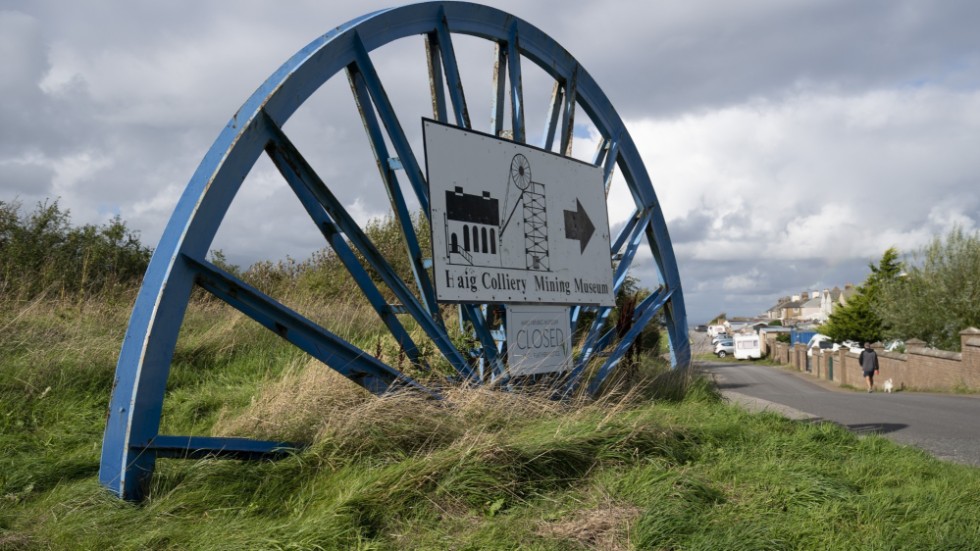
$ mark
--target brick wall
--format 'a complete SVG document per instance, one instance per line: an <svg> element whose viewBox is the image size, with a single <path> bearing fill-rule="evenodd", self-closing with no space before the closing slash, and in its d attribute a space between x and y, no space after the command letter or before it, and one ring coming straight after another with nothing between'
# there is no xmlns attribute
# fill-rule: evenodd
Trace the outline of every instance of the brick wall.
<svg viewBox="0 0 980 551"><path fill-rule="evenodd" d="M891 378L896 389L942 390L980 390L980 329L970 328L961 332L961 352L957 353L927 348L923 342L913 340L906 343L906 353L902 354L883 351L880 345L872 345L878 354L880 371L875 384L880 388L884 380ZM849 385L860 388L864 385L862 369L858 361L860 355L843 349L836 352L816 351L810 359L810 375L822 379L831 380L840 385ZM805 371L807 361L805 345L799 344L791 346L784 343L774 343L772 359L801 371Z"/></svg>

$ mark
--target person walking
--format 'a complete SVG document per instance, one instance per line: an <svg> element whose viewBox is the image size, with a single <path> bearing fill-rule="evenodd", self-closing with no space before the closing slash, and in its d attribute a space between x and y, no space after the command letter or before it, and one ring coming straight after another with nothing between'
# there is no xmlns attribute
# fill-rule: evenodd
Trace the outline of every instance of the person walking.
<svg viewBox="0 0 980 551"><path fill-rule="evenodd" d="M859 360L867 386L867 392L872 394L874 386L874 376L878 374L879 370L879 364L877 354L871 347L870 342L864 342L864 347L859 356Z"/></svg>

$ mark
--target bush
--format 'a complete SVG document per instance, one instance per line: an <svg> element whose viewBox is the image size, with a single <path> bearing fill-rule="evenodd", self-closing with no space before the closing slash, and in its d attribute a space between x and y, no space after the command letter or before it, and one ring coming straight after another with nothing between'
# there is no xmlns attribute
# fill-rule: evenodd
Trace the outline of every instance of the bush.
<svg viewBox="0 0 980 551"><path fill-rule="evenodd" d="M980 326L980 233L967 234L960 228L955 228L944 238L936 237L928 246L914 254L905 274L883 287L880 300L875 304L876 311L886 323L885 337L905 339L916 338L942 350L959 351L961 344L959 332L967 328Z"/></svg>
<svg viewBox="0 0 980 551"><path fill-rule="evenodd" d="M61 209L56 201L39 203L31 214L22 213L20 202L0 202L0 287L6 295L28 299L47 292L65 294L98 294L120 285L128 286L136 283L145 273L152 251L141 244L136 233L130 230L118 216L103 226L87 225L79 227L71 227L69 211Z"/></svg>

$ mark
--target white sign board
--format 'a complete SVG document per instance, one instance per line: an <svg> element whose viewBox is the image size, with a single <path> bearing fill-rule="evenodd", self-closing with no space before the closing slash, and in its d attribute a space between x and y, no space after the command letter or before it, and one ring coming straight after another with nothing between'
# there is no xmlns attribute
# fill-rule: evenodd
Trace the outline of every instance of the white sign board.
<svg viewBox="0 0 980 551"><path fill-rule="evenodd" d="M511 376L517 376L568 371L571 365L571 327L568 307L561 307L541 305L508 305L506 322L507 336L508 369Z"/></svg>
<svg viewBox="0 0 980 551"><path fill-rule="evenodd" d="M447 302L569 304L614 305L609 229L602 174L600 167L524 145L424 119L423 125L429 192L436 299Z"/></svg>

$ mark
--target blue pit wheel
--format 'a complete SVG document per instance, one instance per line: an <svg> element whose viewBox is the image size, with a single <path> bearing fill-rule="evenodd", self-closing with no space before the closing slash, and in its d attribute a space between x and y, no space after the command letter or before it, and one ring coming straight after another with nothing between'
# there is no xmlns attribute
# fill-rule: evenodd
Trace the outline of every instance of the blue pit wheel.
<svg viewBox="0 0 980 551"><path fill-rule="evenodd" d="M638 151L618 114L588 72L559 44L531 24L494 8L461 2L429 2L381 11L355 19L316 39L288 60L246 101L219 135L189 182L154 253L135 304L118 361L102 452L99 481L113 493L128 500L142 500L158 457L198 457L265 458L289 451L286 443L238 438L159 435L165 389L178 334L193 287L199 286L374 394L407 387L435 394L399 370L380 361L206 260L213 238L241 183L263 152L272 161L410 361L420 364L419 349L397 316L410 315L462 379L480 382L479 364L489 366L497 376L506 372L481 304L459 304L461 317L470 323L478 344L469 358L459 351L449 338L419 243L400 181L428 215L427 184L403 128L424 116L469 129L471 124L452 36L467 35L487 41L495 48L491 128L477 129L527 144L521 64L531 61L555 81L542 141L530 144L571 155L576 105L582 109L602 137L592 162L603 169L607 191L617 165L635 201L635 209L611 247L615 288L620 288L645 237L662 283L656 292L635 307L633 328L621 338L603 328L610 309L598 307L568 382L577 385L587 361L602 355L603 361L588 387L595 392L648 322L662 311L675 367L689 365L690 353L679 273L659 203ZM346 73L396 219L401 226L414 277L405 282L395 271L282 130L287 120L321 85L341 72ZM369 53L400 38L424 36L433 112L398 118ZM368 274L368 267L382 279L381 288ZM577 321L583 307L573 307L572 324ZM389 305L382 288L401 303Z"/></svg>

